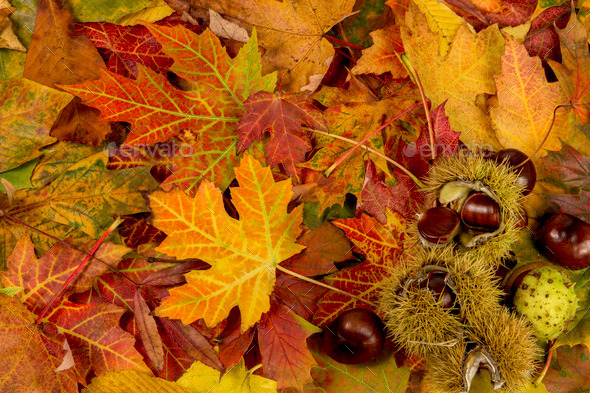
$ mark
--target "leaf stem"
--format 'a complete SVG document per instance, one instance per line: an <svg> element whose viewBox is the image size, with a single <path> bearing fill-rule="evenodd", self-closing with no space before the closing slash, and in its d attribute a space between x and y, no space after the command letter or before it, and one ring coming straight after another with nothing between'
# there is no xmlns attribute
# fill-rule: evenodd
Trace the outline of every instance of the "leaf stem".
<svg viewBox="0 0 590 393"><path fill-rule="evenodd" d="M555 347L554 346L556 340L554 339L550 342L550 346L546 361L544 367L539 376L534 382L534 386L539 386L542 382L543 379L547 372L550 365Z"/></svg>
<svg viewBox="0 0 590 393"><path fill-rule="evenodd" d="M364 137L361 141L355 142L355 146L354 146L344 154L330 167L324 172L324 176L329 177L339 164L348 158L358 147L362 145L372 137L378 132L389 125L402 116L419 106L422 103L418 103L405 110L382 125L372 132Z"/></svg>
<svg viewBox="0 0 590 393"><path fill-rule="evenodd" d="M249 370L248 371L249 374L252 374L263 366L262 365L261 363L259 364L258 364L253 367Z"/></svg>
<svg viewBox="0 0 590 393"><path fill-rule="evenodd" d="M357 296L320 281L313 279L292 271L283 267L279 265L276 268L281 271L292 276L296 277L300 279L325 288L352 298L356 300L360 301L376 309L379 307L376 304L370 301Z"/></svg>
<svg viewBox="0 0 590 393"><path fill-rule="evenodd" d="M120 217L116 219L95 244L76 269L69 277L60 290L44 308L39 315L35 322L37 324L41 323L40 322L57 299L61 297L66 290L70 284L81 272L88 262L92 256L104 241L110 234L113 231L124 221Z"/></svg>
<svg viewBox="0 0 590 393"><path fill-rule="evenodd" d="M426 186L414 175L410 171L400 164L394 160L379 152L367 146L362 145L361 147L373 154L377 155L393 165L402 171L411 178L418 187L422 189ZM341 140L347 142L351 144L356 144L357 142L348 138L337 135L332 134L322 131L304 127L307 130L319 134Z"/></svg>
<svg viewBox="0 0 590 393"><path fill-rule="evenodd" d="M413 67L408 57L404 54L401 55L400 60L410 74L414 76L419 89L426 116L429 134L429 140L431 147L431 156L432 160L436 159L436 154L434 133L434 129L432 123L431 114L427 102L424 89L419 76Z"/></svg>
<svg viewBox="0 0 590 393"><path fill-rule="evenodd" d="M555 107L553 111L552 119L549 127L541 143L533 153L522 162L514 167L514 168L518 168L524 165L534 157L540 150L544 144L547 140L554 125L557 110L561 108L572 107L572 104L563 104Z"/></svg>
<svg viewBox="0 0 590 393"><path fill-rule="evenodd" d="M362 50L367 49L363 47L337 38L329 35L325 35L324 37L329 40L342 45L350 48Z"/></svg>

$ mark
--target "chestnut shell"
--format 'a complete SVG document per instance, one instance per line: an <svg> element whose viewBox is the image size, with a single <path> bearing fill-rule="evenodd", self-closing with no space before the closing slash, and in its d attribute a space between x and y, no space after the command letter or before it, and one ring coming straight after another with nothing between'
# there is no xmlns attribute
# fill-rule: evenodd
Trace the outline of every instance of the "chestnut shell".
<svg viewBox="0 0 590 393"><path fill-rule="evenodd" d="M573 270L583 269L590 266L590 225L577 217L564 213L559 213L551 216L538 231L538 241L542 252L548 259L554 262Z"/></svg>
<svg viewBox="0 0 590 393"><path fill-rule="evenodd" d="M333 359L340 363L347 364L360 364L377 358L383 349L385 339L384 326L380 318L373 312L369 310L360 308L353 308L342 313L323 330L322 339L325 352Z"/></svg>

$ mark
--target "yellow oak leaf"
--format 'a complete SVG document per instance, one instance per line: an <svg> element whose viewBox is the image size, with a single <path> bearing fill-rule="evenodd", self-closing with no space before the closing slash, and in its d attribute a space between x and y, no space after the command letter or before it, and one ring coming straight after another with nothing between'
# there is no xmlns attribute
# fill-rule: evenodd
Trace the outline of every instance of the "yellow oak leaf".
<svg viewBox="0 0 590 393"><path fill-rule="evenodd" d="M491 117L498 140L505 147L516 148L529 155L533 153L540 144L550 125L555 107L558 105L567 103L567 99L558 82L548 84L539 57L529 57L525 46L507 35L505 53L502 57L502 73L496 76L496 81L498 88L498 107L491 108ZM558 111L555 123L548 138L543 147L550 150L559 150L561 145L559 139L567 140L570 132L564 111Z"/></svg>
<svg viewBox="0 0 590 393"><path fill-rule="evenodd" d="M227 370L220 379L220 372L199 362L194 362L184 375L178 379L177 384L183 387L192 393L277 393L277 382L257 375L252 374L257 368L257 366L248 371L245 366L244 359L240 359L238 363Z"/></svg>
<svg viewBox="0 0 590 393"><path fill-rule="evenodd" d="M482 101L483 94L496 94L496 87L493 76L500 73L500 61L504 47L504 40L497 26L491 26L476 34L466 22L459 28L451 45L449 53L445 56L439 55L438 35L429 29L427 19L412 1L405 16L405 24L401 26L401 31L404 47L413 67L420 78L427 96L435 107L447 100L445 110L453 130L461 133L461 140L470 148L486 148L491 149L500 147L492 129L490 120Z"/></svg>
<svg viewBox="0 0 590 393"><path fill-rule="evenodd" d="M154 225L169 235L156 250L179 259L198 258L210 264L212 269L201 271L192 271L185 275L188 284L170 290L170 295L156 311L157 315L180 319L187 324L203 317L207 325L214 326L226 318L233 307L238 305L241 312L241 327L243 331L255 324L270 307L269 296L273 290L276 268L280 262L300 252L304 247L295 243L301 231L299 227L302 220L302 205L287 214L287 206L292 195L292 186L290 180L274 182L270 168L263 166L247 153L235 171L239 186L231 189L232 199L240 217L240 221L230 217L224 209L221 191L207 180L201 184L193 199L177 188L170 192L154 192L149 198L154 217Z"/></svg>

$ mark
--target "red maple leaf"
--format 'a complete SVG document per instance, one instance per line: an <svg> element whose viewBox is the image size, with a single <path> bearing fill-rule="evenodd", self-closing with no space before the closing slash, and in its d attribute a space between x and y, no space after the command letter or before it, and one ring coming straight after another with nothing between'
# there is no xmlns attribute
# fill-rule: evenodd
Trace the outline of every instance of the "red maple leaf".
<svg viewBox="0 0 590 393"><path fill-rule="evenodd" d="M281 93L277 94L261 91L250 96L244 103L245 113L239 123L237 130L239 134L238 145L238 154L246 149L255 141L261 140L263 135L267 130L272 135L265 149L268 165L275 166L282 164L286 172L291 176L297 177L297 171L295 165L305 161L305 156L312 148L311 140L308 132L302 130L302 124L312 128L327 131L327 125L319 110L310 104L307 96L299 93Z"/></svg>
<svg viewBox="0 0 590 393"><path fill-rule="evenodd" d="M398 183L393 186L388 186L384 180L384 174L379 173L374 163L368 159L365 174L365 179L362 190L360 210L370 214L383 224L387 223L387 216L390 211L395 211L408 219L423 201L423 195L412 179L402 171L396 172Z"/></svg>
<svg viewBox="0 0 590 393"><path fill-rule="evenodd" d="M393 229L386 227L374 218L364 214L359 218L333 221L335 225L344 230L347 236L361 251L367 259L357 266L345 269L326 278L326 282L339 289L371 302L375 302L381 284L389 275L390 268L397 263L402 249L401 241L403 236L401 232L404 226L400 216L392 212L390 221L398 221ZM331 291L322 298L319 304L319 310L314 316L313 322L319 326L327 324L345 310L356 307L371 308L367 304L343 294Z"/></svg>
<svg viewBox="0 0 590 393"><path fill-rule="evenodd" d="M150 68L155 71L163 73L169 70L174 61L162 51L162 47L145 26L141 25L125 26L104 22L75 23L74 35L85 34L96 47L102 49L102 54L110 71L125 76L137 76L136 62ZM173 15L156 22L157 25L173 27L180 24L198 34L203 31L203 27L182 21L178 15Z"/></svg>
<svg viewBox="0 0 590 393"><path fill-rule="evenodd" d="M56 325L61 332L65 335L71 348L77 374L79 382L84 384L89 373L93 370L98 376L110 371L130 369L145 371L149 370L141 355L134 347L135 341L134 337L120 328L119 323L120 318L126 310L107 303L93 304L78 304L65 300L51 311L46 318L50 322Z"/></svg>
<svg viewBox="0 0 590 393"><path fill-rule="evenodd" d="M316 363L305 342L309 336L320 330L298 317L289 308L272 300L270 311L264 314L258 325L258 340L260 347L264 376L277 381L277 389L295 387L301 392L306 383L311 381L310 370Z"/></svg>

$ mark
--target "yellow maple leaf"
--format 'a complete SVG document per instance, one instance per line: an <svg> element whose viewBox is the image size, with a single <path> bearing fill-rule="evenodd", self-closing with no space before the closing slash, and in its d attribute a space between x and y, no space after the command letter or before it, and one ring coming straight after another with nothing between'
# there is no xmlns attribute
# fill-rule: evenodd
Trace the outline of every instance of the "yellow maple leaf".
<svg viewBox="0 0 590 393"><path fill-rule="evenodd" d="M187 284L170 290L170 295L156 311L157 315L180 319L185 325L203 317L208 326L214 326L226 318L233 307L238 305L241 312L241 329L245 330L256 323L270 307L269 296L273 290L276 268L280 262L300 252L304 247L295 243L301 231L299 227L302 220L302 206L297 207L287 214L287 206L292 195L292 186L290 180L275 182L269 168L263 166L247 153L235 171L240 186L231 189L232 199L240 216L240 220L232 219L224 209L221 191L208 181L202 183L193 199L177 189L168 193L160 191L153 193L149 198L154 217L154 225L169 235L156 250L180 259L199 258L212 265L211 269L204 271L193 271L186 274Z"/></svg>
<svg viewBox="0 0 590 393"><path fill-rule="evenodd" d="M445 109L452 129L461 133L461 140L471 148L485 148L492 149L500 147L492 129L490 119L480 101L484 94L495 94L496 88L493 77L500 72L500 60L504 47L504 40L497 26L491 26L477 33L465 22L456 33L449 52L446 56L439 55L438 35L429 29L427 19L412 1L405 16L405 24L401 26L401 33L406 52L423 84L426 95L435 107L448 100Z"/></svg>
<svg viewBox="0 0 590 393"><path fill-rule="evenodd" d="M245 366L244 359L240 359L238 363L230 368L221 376L219 371L209 367L199 362L193 363L183 376L178 379L177 384L194 393L277 393L277 382L252 373L258 368L257 366L248 371Z"/></svg>
<svg viewBox="0 0 590 393"><path fill-rule="evenodd" d="M496 76L496 80L498 88L498 107L491 109L491 116L498 140L505 147L516 148L529 155L536 151L550 125L555 107L558 105L567 103L567 99L558 83L548 83L540 59L536 57L530 57L524 45L517 42L514 38L507 36L505 53L502 57L502 73ZM556 120L549 136L543 147L550 150L559 150L561 145L559 139L567 140L570 132L563 110L556 113Z"/></svg>

